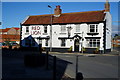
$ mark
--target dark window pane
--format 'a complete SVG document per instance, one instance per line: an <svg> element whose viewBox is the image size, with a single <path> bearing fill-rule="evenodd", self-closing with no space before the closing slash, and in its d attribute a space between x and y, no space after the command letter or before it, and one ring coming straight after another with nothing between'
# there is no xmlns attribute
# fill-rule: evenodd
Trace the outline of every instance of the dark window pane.
<svg viewBox="0 0 120 80"><path fill-rule="evenodd" d="M44 33L47 33L47 26L44 26Z"/></svg>
<svg viewBox="0 0 120 80"><path fill-rule="evenodd" d="M29 27L26 27L26 32L29 32Z"/></svg>
<svg viewBox="0 0 120 80"><path fill-rule="evenodd" d="M94 29L90 29L90 32L95 32L95 30Z"/></svg>
<svg viewBox="0 0 120 80"><path fill-rule="evenodd" d="M65 46L65 39L61 39L61 46Z"/></svg>

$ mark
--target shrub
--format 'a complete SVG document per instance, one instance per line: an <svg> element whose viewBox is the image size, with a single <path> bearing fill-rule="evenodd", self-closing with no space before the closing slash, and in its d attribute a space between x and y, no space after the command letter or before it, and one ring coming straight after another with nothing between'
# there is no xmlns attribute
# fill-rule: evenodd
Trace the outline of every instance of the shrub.
<svg viewBox="0 0 120 80"><path fill-rule="evenodd" d="M42 47L42 51L45 51L45 47Z"/></svg>
<svg viewBox="0 0 120 80"><path fill-rule="evenodd" d="M95 51L94 49L94 53L97 54L99 53L99 47L97 47Z"/></svg>
<svg viewBox="0 0 120 80"><path fill-rule="evenodd" d="M72 52L72 45L68 50L68 52Z"/></svg>
<svg viewBox="0 0 120 80"><path fill-rule="evenodd" d="M86 51L87 50L83 47L82 46L82 51Z"/></svg>

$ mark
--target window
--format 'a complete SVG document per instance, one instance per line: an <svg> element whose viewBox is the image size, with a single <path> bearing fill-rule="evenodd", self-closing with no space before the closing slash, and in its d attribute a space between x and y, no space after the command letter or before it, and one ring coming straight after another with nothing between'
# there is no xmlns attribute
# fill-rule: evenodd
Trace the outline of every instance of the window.
<svg viewBox="0 0 120 80"><path fill-rule="evenodd" d="M120 43L117 43L117 45L120 45Z"/></svg>
<svg viewBox="0 0 120 80"><path fill-rule="evenodd" d="M76 32L80 32L80 26L78 25L76 25Z"/></svg>
<svg viewBox="0 0 120 80"><path fill-rule="evenodd" d="M116 40L119 41L120 41L120 39Z"/></svg>
<svg viewBox="0 0 120 80"><path fill-rule="evenodd" d="M63 25L61 27L61 32L65 32L66 31L66 27L67 26Z"/></svg>
<svg viewBox="0 0 120 80"><path fill-rule="evenodd" d="M45 42L45 46L48 46L48 39L46 39Z"/></svg>
<svg viewBox="0 0 120 80"><path fill-rule="evenodd" d="M87 39L88 45L87 43L88 47L100 47L100 39Z"/></svg>
<svg viewBox="0 0 120 80"><path fill-rule="evenodd" d="M44 29L44 33L47 33L47 26L45 24Z"/></svg>
<svg viewBox="0 0 120 80"><path fill-rule="evenodd" d="M98 32L98 25L94 24L93 24L89 26L89 31L90 33L94 33Z"/></svg>
<svg viewBox="0 0 120 80"><path fill-rule="evenodd" d="M66 39L61 39L61 46L65 46L66 45L65 40Z"/></svg>
<svg viewBox="0 0 120 80"><path fill-rule="evenodd" d="M29 27L27 25L26 30L26 32L29 32Z"/></svg>

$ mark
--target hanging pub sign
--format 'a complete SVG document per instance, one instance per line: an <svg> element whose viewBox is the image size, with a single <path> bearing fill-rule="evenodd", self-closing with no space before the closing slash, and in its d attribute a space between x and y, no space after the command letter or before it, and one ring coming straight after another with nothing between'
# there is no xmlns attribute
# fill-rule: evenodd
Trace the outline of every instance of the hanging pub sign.
<svg viewBox="0 0 120 80"><path fill-rule="evenodd" d="M31 35L41 35L41 27L39 26L31 26Z"/></svg>

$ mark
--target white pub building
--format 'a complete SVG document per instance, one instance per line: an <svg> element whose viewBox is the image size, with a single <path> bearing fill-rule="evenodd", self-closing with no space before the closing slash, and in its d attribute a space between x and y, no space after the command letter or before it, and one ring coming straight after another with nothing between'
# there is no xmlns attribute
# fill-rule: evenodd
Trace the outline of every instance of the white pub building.
<svg viewBox="0 0 120 80"><path fill-rule="evenodd" d="M61 11L59 4L54 10L54 14L39 15L29 16L21 23L21 43L20 41L21 47L29 47L38 48L41 43L43 48L44 47L46 49L50 49L50 46L52 51L59 51L66 52L72 45L72 51L75 52L80 52L83 47L85 48L86 52L92 52L97 48L99 48L99 50L104 52L109 51L111 51L111 33L112 21L110 11L110 5L108 1L106 1L104 10L94 11L80 12L66 13L62 13L62 9Z"/></svg>

